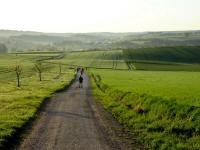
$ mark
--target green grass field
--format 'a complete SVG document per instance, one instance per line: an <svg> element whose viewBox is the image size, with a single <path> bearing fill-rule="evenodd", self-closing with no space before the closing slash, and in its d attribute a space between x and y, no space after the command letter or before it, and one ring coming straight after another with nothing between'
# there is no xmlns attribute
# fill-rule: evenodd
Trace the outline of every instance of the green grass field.
<svg viewBox="0 0 200 150"><path fill-rule="evenodd" d="M41 58L51 58L53 54L47 55L48 54L42 55L43 54L37 55L33 55L27 54L29 55L0 55L0 115L0 147L4 146L8 139L12 138L16 133L19 130L30 120L36 116L36 113L45 99L49 98L54 92L63 88L70 83L74 76L74 70L67 69L67 66L62 66L62 73L60 74L58 65L47 64L43 64L42 81L39 81L38 74L35 70L34 67L36 60L41 60ZM17 82L15 73L14 69L17 62L22 68L22 72L20 80L21 86L17 88Z"/></svg>
<svg viewBox="0 0 200 150"><path fill-rule="evenodd" d="M96 51L76 52L66 53L66 55L63 59L59 60L50 60L50 62L57 63L61 63L70 65L74 65L87 67L100 68L104 68L128 70L144 70L167 71L165 70L172 71L200 71L200 65L198 64L178 62L162 61L153 60L153 61L148 60L132 59L132 57L127 60L127 53L123 54L125 50L118 50L106 51L101 50L103 51ZM127 52L131 51L132 54L132 50L127 50L129 51ZM131 61L130 62L130 63L127 62Z"/></svg>
<svg viewBox="0 0 200 150"><path fill-rule="evenodd" d="M62 63L72 65L82 66L86 67L103 68L107 68L124 69L128 69L126 64L122 58L122 51L120 50L116 50L114 51L92 51L80 52L76 52L66 53L66 55L64 59L60 60L51 60L50 62L58 63Z"/></svg>
<svg viewBox="0 0 200 150"><path fill-rule="evenodd" d="M110 110L115 117L123 124L128 127L135 137L139 138L141 143L147 148L154 149L199 149L200 147L200 94L199 95L200 87L200 72L188 72L166 71L122 71L94 70L94 69L90 71L93 81L94 94L100 102L104 105L106 109Z"/></svg>
<svg viewBox="0 0 200 150"><path fill-rule="evenodd" d="M82 66L87 67L92 81L94 95L113 115L122 124L129 129L134 136L147 148L152 149L200 149L200 77L200 66L197 56L199 49L193 47L192 51L186 47L175 47L173 48L157 48L131 50L93 51L60 53L38 54L0 55L0 114L0 145L4 144L4 142L15 134L18 129L19 129L31 119L35 117L36 112L44 100L57 90L61 89L73 79L74 75L74 69L68 69L73 67ZM17 88L16 83L16 76L14 70L16 63L22 66L21 87ZM42 66L44 71L42 75L42 81L40 82L36 71L33 65L38 61L42 62ZM62 65L62 73L58 74ZM173 61L176 57L180 61ZM194 52L196 55L189 54Z"/></svg>
<svg viewBox="0 0 200 150"><path fill-rule="evenodd" d="M112 112L113 116L117 118L120 123L127 127L136 138L148 149L200 149L200 93L200 82L199 47L168 47L166 48L149 48L141 49L117 50L116 56L112 50L112 57L102 57L98 56L98 61L96 63L102 63L109 60L111 67L112 61L122 61L124 66L126 63L126 70L115 70L114 68L109 70L91 69L89 71L92 80L95 97L103 104L105 108ZM87 56L89 59L91 53L87 52ZM103 54L107 56L109 52ZM83 53L79 53L80 58ZM97 55L98 52L94 53Z"/></svg>
<svg viewBox="0 0 200 150"><path fill-rule="evenodd" d="M128 71L96 70L92 70L92 73L96 74L101 76L102 80L102 83L106 84L110 86L114 89L118 89L127 92L133 92L142 94L146 94L154 96L159 96L163 97L167 99L174 98L176 98L178 102L183 103L188 103L192 102L191 105L200 106L200 77L200 72L185 72L163 71Z"/></svg>
<svg viewBox="0 0 200 150"><path fill-rule="evenodd" d="M144 70L167 71L165 70L172 71L200 71L200 64L199 66L200 61L199 56L200 58L200 47L184 46L180 47L165 47L147 48L131 49L127 49L123 50L123 58L127 64L133 64L136 68L138 70Z"/></svg>
<svg viewBox="0 0 200 150"><path fill-rule="evenodd" d="M153 61L133 61L135 62L131 62L136 68L138 70L155 71L193 71L191 72L196 71L200 71L200 65L198 64L179 63L173 62L169 62Z"/></svg>
<svg viewBox="0 0 200 150"><path fill-rule="evenodd" d="M130 49L123 50L124 57L129 60L141 60L158 61L177 62L194 63L200 63L200 58L199 60L200 54L200 47L188 46L183 46L181 47L162 47L148 48Z"/></svg>

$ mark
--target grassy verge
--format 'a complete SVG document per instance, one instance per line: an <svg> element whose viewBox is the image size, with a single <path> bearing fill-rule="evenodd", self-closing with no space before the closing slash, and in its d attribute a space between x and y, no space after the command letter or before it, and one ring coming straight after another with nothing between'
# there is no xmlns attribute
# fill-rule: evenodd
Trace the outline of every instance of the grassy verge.
<svg viewBox="0 0 200 150"><path fill-rule="evenodd" d="M142 94L131 92L126 92L122 90L115 89L106 84L102 82L101 76L97 75L91 75L94 95L104 106L105 108L109 110L118 121L129 129L147 149L200 149L200 108L186 103L178 103L174 98L168 99L163 98L165 97L154 96L147 94Z"/></svg>
<svg viewBox="0 0 200 150"><path fill-rule="evenodd" d="M0 62L0 149L5 149L5 147L10 141L14 137L15 137L28 122L36 117L38 111L44 102L44 101L49 99L55 92L64 89L73 80L74 76L74 70L69 69L65 66L62 66L62 71L63 72L59 73L59 66L55 65L49 65L43 64L44 69L42 75L42 81L39 81L38 74L34 68L35 60L39 59L34 56L26 56L20 55L16 57L12 55L2 55ZM16 75L12 68L15 66L17 60L23 68L22 73L20 77L20 87L16 87Z"/></svg>
<svg viewBox="0 0 200 150"><path fill-rule="evenodd" d="M3 95L1 92L0 100L1 102L0 107L1 105L0 114L0 148L2 147L3 148L10 138L11 139L28 121L36 117L37 112L45 100L48 100L52 95L54 93L57 91L64 89L67 84L68 86L73 78L73 75L67 77L67 78L64 76L58 79L51 80L40 82L30 82L21 88L10 89L10 93L6 88L5 90ZM8 93L5 92L6 90Z"/></svg>

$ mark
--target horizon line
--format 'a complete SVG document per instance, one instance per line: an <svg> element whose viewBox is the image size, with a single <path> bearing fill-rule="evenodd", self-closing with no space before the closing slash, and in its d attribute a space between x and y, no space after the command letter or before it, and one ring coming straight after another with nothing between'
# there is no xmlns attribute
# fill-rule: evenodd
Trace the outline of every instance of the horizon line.
<svg viewBox="0 0 200 150"><path fill-rule="evenodd" d="M101 31L93 32L47 32L43 31L29 30L22 30L6 29L0 29L0 31L10 31L25 32L33 32L37 33L52 34L88 34L92 33L90 34L95 33L112 33L116 34L125 33L152 33L167 32L191 32L200 31L200 29L190 29L186 30L188 29L184 30L162 30L154 31L156 30L142 31L130 31L122 32L124 31L120 32L105 31L99 32Z"/></svg>

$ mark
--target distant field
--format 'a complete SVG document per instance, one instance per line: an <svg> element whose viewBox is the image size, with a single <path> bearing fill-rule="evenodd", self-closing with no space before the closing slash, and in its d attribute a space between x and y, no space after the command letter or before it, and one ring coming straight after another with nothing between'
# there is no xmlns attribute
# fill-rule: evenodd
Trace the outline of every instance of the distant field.
<svg viewBox="0 0 200 150"><path fill-rule="evenodd" d="M96 51L80 52L76 52L66 53L65 58L61 60L52 60L49 62L65 63L65 64L81 66L90 67L102 68L119 69L128 69L126 64L122 58L122 51L120 50L117 50L113 51Z"/></svg>
<svg viewBox="0 0 200 150"><path fill-rule="evenodd" d="M153 70L164 71L168 70L168 71L172 70L177 71L200 71L200 47L184 46L180 47L161 47L149 48L129 49L123 50L123 57L127 65L134 65L137 70Z"/></svg>
<svg viewBox="0 0 200 150"><path fill-rule="evenodd" d="M52 58L52 54L48 55L47 54L33 55L28 54L28 55L17 55L10 54L12 55L0 55L0 115L0 149L6 141L16 133L16 131L26 124L30 119L34 118L38 109L44 100L44 99L49 97L57 90L61 89L65 86L70 83L74 76L74 70L71 70L64 66L62 66L62 71L60 75L59 71L60 69L58 65L46 64L42 64L43 70L42 77L42 81L39 81L38 74L34 66L37 60L41 60L41 58ZM20 79L21 86L18 89L17 84L16 75L14 69L17 63L22 67L22 73ZM54 55L55 57L58 55Z"/></svg>
<svg viewBox="0 0 200 150"><path fill-rule="evenodd" d="M155 71L200 71L200 64L183 63L170 62L156 61L141 61L136 60L136 61L130 63L133 64L136 68L136 70L140 70Z"/></svg>
<svg viewBox="0 0 200 150"><path fill-rule="evenodd" d="M104 107L112 112L113 116L117 118L120 123L124 124L124 126L128 127L135 137L139 138L141 143L147 148L152 149L200 149L200 96L199 92L200 90L200 72L188 72L166 71L128 71L96 70L92 69L90 72L93 82L94 95L104 106Z"/></svg>
<svg viewBox="0 0 200 150"><path fill-rule="evenodd" d="M117 69L130 70L150 70L167 71L165 70L172 71L200 71L200 65L197 63L192 63L174 62L169 60L167 61L161 60L163 61L153 60L148 60L150 59L144 60L140 60L139 58L135 59L136 58L132 57L132 52L133 54L134 50L119 50L105 51L101 50L103 51L96 51L78 52L74 52L66 53L64 58L61 60L51 60L50 62L58 63L62 63L70 65L85 66L85 67L104 68ZM148 48L144 50L148 51ZM173 51L173 48L170 50ZM129 52L124 52L124 51L128 51ZM130 56L126 56L130 54ZM138 51L140 50L139 48Z"/></svg>
<svg viewBox="0 0 200 150"><path fill-rule="evenodd" d="M147 48L131 49L123 50L124 57L128 60L136 60L155 61L159 61L174 62L193 63L200 63L200 58L199 60L200 54L200 47L189 46L187 47L181 46L183 47L163 47Z"/></svg>

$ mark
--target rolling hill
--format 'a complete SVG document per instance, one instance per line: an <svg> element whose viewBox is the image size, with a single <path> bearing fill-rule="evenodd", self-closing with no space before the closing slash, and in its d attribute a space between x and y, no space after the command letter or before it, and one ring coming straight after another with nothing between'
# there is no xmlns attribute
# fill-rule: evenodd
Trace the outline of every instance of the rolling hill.
<svg viewBox="0 0 200 150"><path fill-rule="evenodd" d="M112 49L118 49L137 48L154 47L177 46L200 46L200 31L180 31L168 32L170 31L164 32L151 32L131 33L133 32L127 33L112 33L108 32L94 33L47 33L27 31L2 30L0 31L0 43L5 44L9 52L23 51L40 50L84 50L103 49L107 50Z"/></svg>

